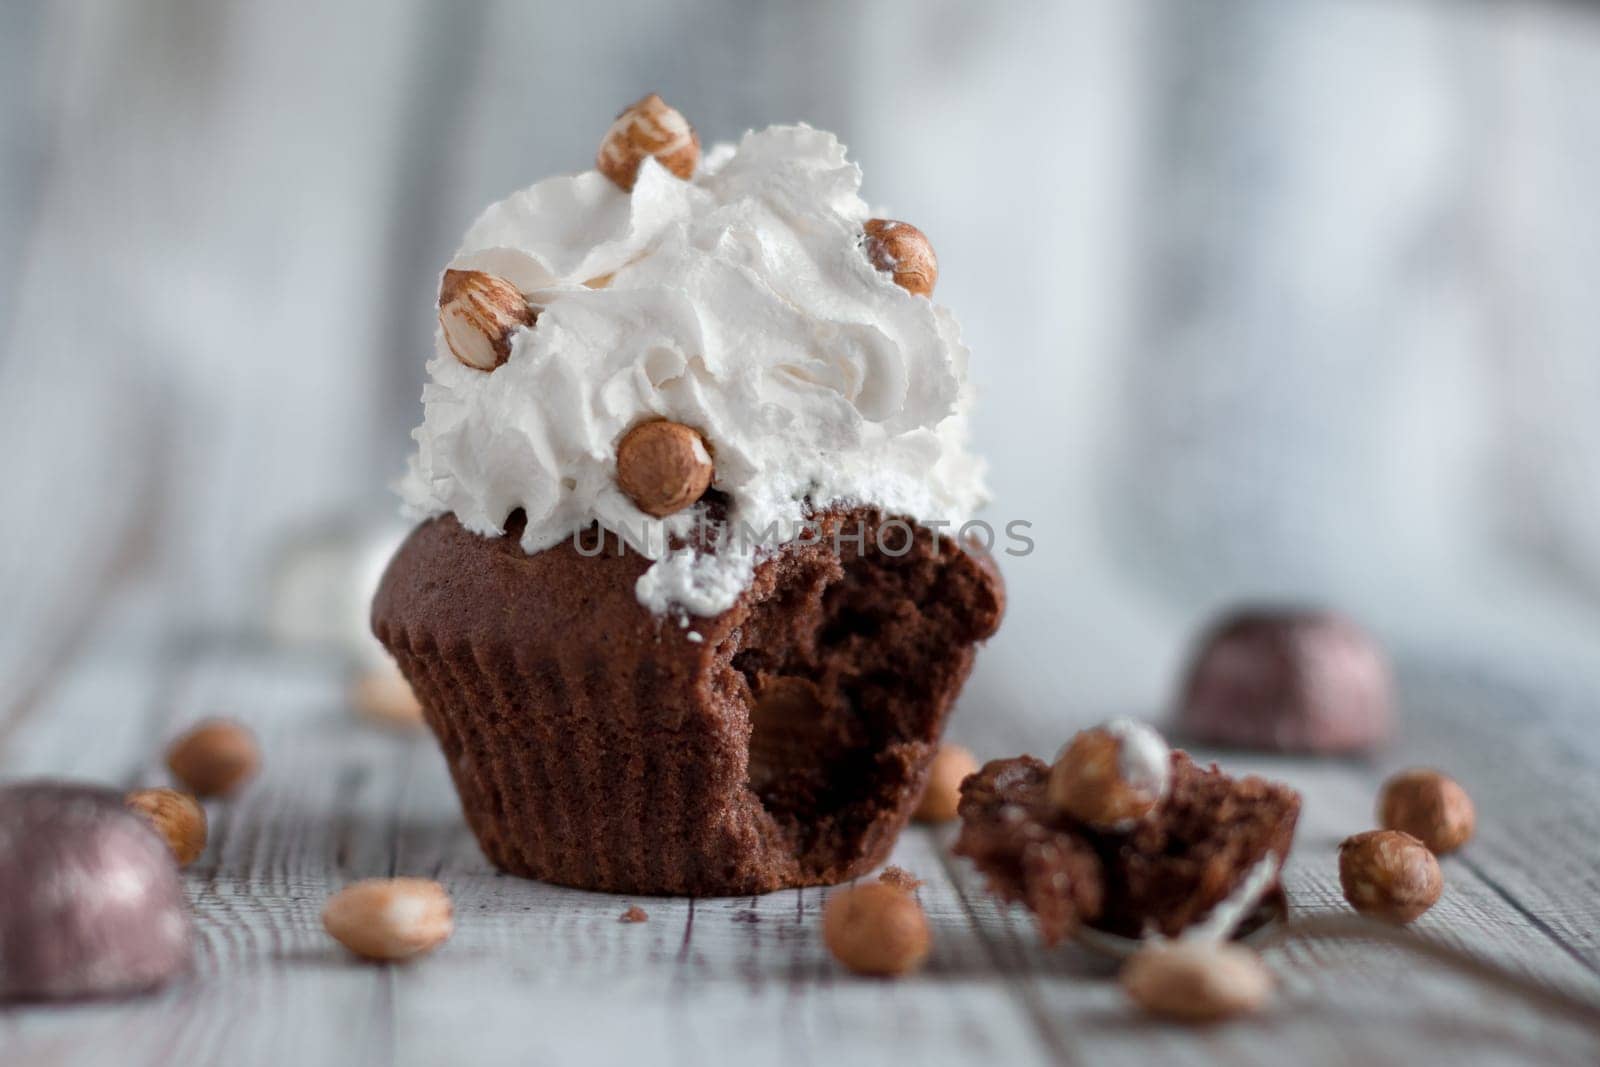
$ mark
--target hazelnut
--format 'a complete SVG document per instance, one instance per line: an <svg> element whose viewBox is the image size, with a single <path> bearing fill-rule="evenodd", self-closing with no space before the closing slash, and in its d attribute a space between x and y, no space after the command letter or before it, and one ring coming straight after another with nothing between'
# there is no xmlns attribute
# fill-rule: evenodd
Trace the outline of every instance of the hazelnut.
<svg viewBox="0 0 1600 1067"><path fill-rule="evenodd" d="M958 745L946 744L940 747L931 764L926 785L914 814L917 820L932 823L948 822L957 818L961 782L969 775L977 771L978 766L970 751Z"/></svg>
<svg viewBox="0 0 1600 1067"><path fill-rule="evenodd" d="M1126 831L1157 807L1166 795L1170 778L1170 750L1158 734L1147 726L1127 720L1118 720L1077 734L1064 749L1051 770L1046 795L1057 808L1073 818L1096 828Z"/></svg>
<svg viewBox="0 0 1600 1067"><path fill-rule="evenodd" d="M1466 791L1453 779L1436 770L1418 768L1401 772L1388 779L1381 791L1378 808L1378 821L1386 829L1402 831L1416 837L1438 856L1461 848L1473 835L1475 826L1475 808Z"/></svg>
<svg viewBox="0 0 1600 1067"><path fill-rule="evenodd" d="M453 911L450 897L438 882L417 878L368 879L347 886L328 900L322 914L323 925L329 934L354 953L372 960L401 960L429 952L447 939L453 931Z"/></svg>
<svg viewBox="0 0 1600 1067"><path fill-rule="evenodd" d="M1351 836L1341 843L1339 853L1340 882L1347 900L1361 914L1398 923L1411 922L1432 907L1442 892L1442 875L1436 858L1421 841L1409 834L1394 830L1373 830Z"/></svg>
<svg viewBox="0 0 1600 1067"><path fill-rule="evenodd" d="M879 880L836 891L827 902L823 917L824 940L831 954L844 966L859 974L882 976L903 975L918 968L929 954L931 936L925 914L913 895L894 885Z"/></svg>
<svg viewBox="0 0 1600 1067"><path fill-rule="evenodd" d="M926 235L916 227L904 222L882 219L871 219L865 225L866 238L864 247L869 260L876 269L892 274L894 282L914 295L931 296L937 280L937 258Z"/></svg>
<svg viewBox="0 0 1600 1067"><path fill-rule="evenodd" d="M617 476L619 485L640 510L658 518L670 515L691 505L701 497L710 485L714 474L712 459L699 432L680 423L658 420L637 425L622 438L617 451Z"/></svg>
<svg viewBox="0 0 1600 1067"><path fill-rule="evenodd" d="M652 93L622 111L605 134L598 150L596 164L598 170L625 191L632 191L644 159L653 157L670 172L682 179L690 178L699 162L700 146L698 135L680 113L665 103L659 95Z"/></svg>
<svg viewBox="0 0 1600 1067"><path fill-rule="evenodd" d="M1256 953L1244 947L1207 940L1158 941L1141 948L1125 965L1119 978L1124 991L1140 1008L1153 1015L1188 1022L1216 1022L1258 1010L1270 995L1273 983L1271 973Z"/></svg>
<svg viewBox="0 0 1600 1067"><path fill-rule="evenodd" d="M629 924L642 923L648 921L648 913L640 907L635 905L628 908L623 912L619 918L620 922Z"/></svg>
<svg viewBox="0 0 1600 1067"><path fill-rule="evenodd" d="M420 729L424 723L422 708L409 683L393 663L373 670L360 677L351 690L350 697L354 706L363 717L376 724L398 730L409 731Z"/></svg>
<svg viewBox="0 0 1600 1067"><path fill-rule="evenodd" d="M447 346L461 364L483 371L492 371L509 359L514 332L535 323L538 315L518 289L509 282L481 271L447 269L441 284L438 319Z"/></svg>
<svg viewBox="0 0 1600 1067"><path fill-rule="evenodd" d="M204 852L207 840L207 819L203 808L194 796L167 788L151 788L128 793L124 799L127 807L145 819L166 842L179 867L188 866Z"/></svg>
<svg viewBox="0 0 1600 1067"><path fill-rule="evenodd" d="M174 777L191 792L200 797L220 796L230 793L256 774L260 764L260 752L253 735L241 725L227 720L210 720L200 724L174 741L167 751L167 765Z"/></svg>

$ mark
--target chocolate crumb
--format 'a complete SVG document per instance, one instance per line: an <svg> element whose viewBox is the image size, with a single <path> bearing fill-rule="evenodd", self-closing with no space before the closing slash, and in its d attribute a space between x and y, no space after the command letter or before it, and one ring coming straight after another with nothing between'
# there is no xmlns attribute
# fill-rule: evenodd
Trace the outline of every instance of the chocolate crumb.
<svg viewBox="0 0 1600 1067"><path fill-rule="evenodd" d="M891 865L885 868L879 876L879 881L894 888L906 893L911 893L925 883L901 867Z"/></svg>
<svg viewBox="0 0 1600 1067"><path fill-rule="evenodd" d="M620 917L619 921L626 923L641 923L648 920L648 913L638 906L630 906Z"/></svg>
<svg viewBox="0 0 1600 1067"><path fill-rule="evenodd" d="M1300 796L1289 787L1254 777L1230 778L1215 767L1198 766L1185 752L1173 751L1171 790L1158 808L1128 831L1102 830L1080 823L1056 809L1047 796L1050 766L1029 756L992 761L962 784L962 827L952 851L973 861L999 899L1021 903L1034 913L1047 946L1073 934L1080 924L1129 937L1140 937L1148 927L1172 938L1209 914L1267 853L1287 858L1300 808Z"/></svg>

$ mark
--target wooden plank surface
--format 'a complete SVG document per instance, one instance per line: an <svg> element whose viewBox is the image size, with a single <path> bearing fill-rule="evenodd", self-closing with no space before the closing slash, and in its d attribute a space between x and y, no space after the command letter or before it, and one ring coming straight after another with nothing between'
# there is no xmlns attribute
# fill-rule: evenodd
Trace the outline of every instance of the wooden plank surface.
<svg viewBox="0 0 1600 1067"><path fill-rule="evenodd" d="M202 943L195 976L144 1001L0 1010L6 1064L94 1062L113 1054L119 1064L444 1063L883 1063L889 1056L915 1062L1214 1062L1403 1063L1425 1055L1473 1064L1528 1057L1554 1063L1594 1062L1600 1033L1380 946L1343 942L1289 945L1268 955L1283 981L1275 1007L1262 1018L1202 1032L1151 1023L1130 1012L1111 980L1115 967L1075 946L1045 950L1025 914L996 906L966 863L948 856L949 828L917 828L903 836L893 859L926 881L918 893L935 929L935 950L924 972L901 983L855 979L833 966L818 937L826 889L729 900L640 899L583 893L498 875L486 864L463 827L441 759L430 742L369 727L346 704L347 669L337 660L171 640L160 631L160 596L138 585L117 601L43 705L0 748L0 778L53 773L125 786L158 782L161 741L186 723L217 711L239 716L260 732L267 771L238 801L212 805L212 846L186 877ZM1591 839L1593 771L1544 780L1532 804L1519 768L1534 754L1554 759L1559 734L1528 736L1513 729L1531 710L1481 682L1464 691L1428 671L1406 672L1412 726L1393 763L1426 753L1459 771L1484 805L1479 838L1463 857L1446 860L1447 894L1419 928L1548 983L1600 997L1592 934L1596 861ZM440 878L457 902L457 934L439 953L409 966L375 966L350 959L320 931L319 910L328 893L350 879L396 873ZM1228 756L1229 767L1285 778L1305 793L1305 816L1286 879L1298 915L1342 910L1332 853L1339 837L1369 824L1372 795L1386 765ZM980 717L968 716L964 732L984 756L1003 752L984 743ZM650 914L645 924L620 924L621 911L637 902ZM1441 725L1436 700L1460 715L1451 729ZM1469 691L1490 707L1462 707Z"/></svg>
<svg viewBox="0 0 1600 1067"><path fill-rule="evenodd" d="M652 86L684 105L711 140L798 117L840 130L866 168L869 196L931 226L983 394L974 430L994 464L995 514L1033 521L1041 551L1012 565L1009 623L983 657L952 729L982 757L1050 751L1075 729L1112 713L1159 718L1187 635L1219 602L1244 595L1307 596L1351 605L1400 651L1406 731L1378 763L1221 758L1300 787L1306 815L1287 879L1298 915L1340 910L1333 845L1368 822L1377 783L1410 762L1448 767L1479 800L1479 838L1446 865L1447 895L1420 928L1545 983L1600 997L1600 632L1593 278L1600 249L1586 204L1600 169L1600 18L1564 4L1220 4L1202 12L1149 2L1069 3L1003 17L918 1L760 13L751 5L664 3L646 20L624 4L447 6L415 0L330 6L312 27L270 5L153 2L0 11L0 126L10 181L0 183L0 232L18 252L0 262L0 452L9 458L0 538L0 781L52 773L124 786L159 782L162 742L185 723L215 712L247 719L266 743L267 773L235 803L212 805L213 844L186 877L202 943L193 978L141 1002L0 1009L0 1064L828 1063L1597 1063L1594 1029L1371 943L1321 942L1272 950L1282 991L1265 1017L1197 1033L1131 1015L1104 962L1075 947L1044 950L1025 914L997 907L939 829L907 832L894 859L916 873L937 938L927 969L905 983L864 982L834 968L817 937L825 889L734 900L645 900L646 924L617 923L628 901L500 877L475 850L431 742L378 732L350 714L345 663L234 638L261 629L264 559L306 520L379 514L413 422L437 266L481 204L540 175L583 165L614 108ZM459 907L456 937L416 966L355 963L321 933L321 903L346 880L390 872L441 878ZM994 197L995 167L1028 159Z"/></svg>

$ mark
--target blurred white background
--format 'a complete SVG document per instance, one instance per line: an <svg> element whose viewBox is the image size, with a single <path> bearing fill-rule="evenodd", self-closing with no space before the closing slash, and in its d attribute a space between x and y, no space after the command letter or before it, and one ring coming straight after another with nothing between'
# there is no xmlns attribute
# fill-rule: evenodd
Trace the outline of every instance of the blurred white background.
<svg viewBox="0 0 1600 1067"><path fill-rule="evenodd" d="M1600 13L1582 4L1376 0L780 3L668 0L648 3L102 1L0 7L0 589L0 678L50 656L67 620L92 614L113 582L159 586L177 632L259 631L269 560L306 530L383 520L416 422L438 272L465 226L487 202L551 173L586 168L613 113L652 88L682 110L710 143L771 122L802 120L839 132L865 170L868 200L928 231L942 260L939 297L962 317L981 394L975 435L992 464L993 519L1033 521L1037 553L1007 564L1013 611L973 690L993 708L1060 698L1089 713L1162 701L1187 633L1219 603L1250 595L1331 601L1377 627L1402 654L1600 683Z"/></svg>

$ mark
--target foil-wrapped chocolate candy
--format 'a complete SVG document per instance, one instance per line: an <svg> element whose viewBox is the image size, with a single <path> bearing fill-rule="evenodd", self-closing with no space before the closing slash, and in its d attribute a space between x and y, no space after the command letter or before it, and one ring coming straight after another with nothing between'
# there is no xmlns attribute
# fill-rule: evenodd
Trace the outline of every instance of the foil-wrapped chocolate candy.
<svg viewBox="0 0 1600 1067"><path fill-rule="evenodd" d="M121 793L69 783L38 781L0 787L0 1001L126 995L150 989L189 969L192 958L192 934L178 870L166 844L143 820L126 809Z"/></svg>
<svg viewBox="0 0 1600 1067"><path fill-rule="evenodd" d="M1228 746L1316 754L1356 753L1376 748L1390 736L1394 719L1392 682L1387 660L1377 643L1353 621L1327 610L1262 606L1231 611L1205 632L1194 652L1178 697L1177 728L1187 740Z"/></svg>

